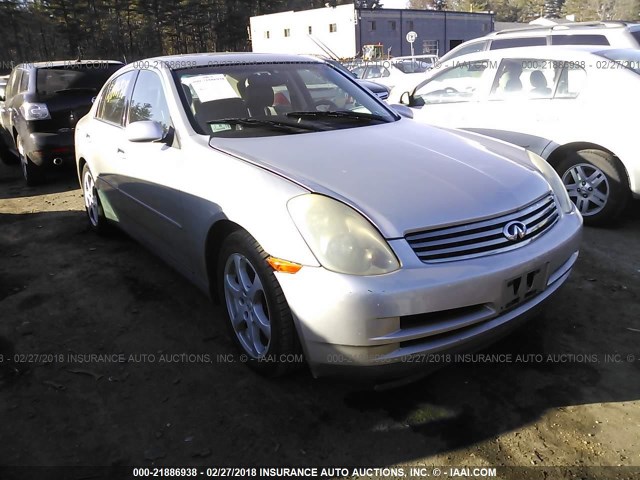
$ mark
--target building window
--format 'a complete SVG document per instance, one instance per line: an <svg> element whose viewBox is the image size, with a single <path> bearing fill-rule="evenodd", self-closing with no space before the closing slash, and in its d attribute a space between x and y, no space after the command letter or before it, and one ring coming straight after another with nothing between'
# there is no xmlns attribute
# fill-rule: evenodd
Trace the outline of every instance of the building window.
<svg viewBox="0 0 640 480"><path fill-rule="evenodd" d="M368 22L370 23L370 31L375 31L376 29L376 21L372 21Z"/></svg>
<svg viewBox="0 0 640 480"><path fill-rule="evenodd" d="M291 35L290 30L291 29L287 28L285 29L284 30L284 37L290 37Z"/></svg>
<svg viewBox="0 0 640 480"><path fill-rule="evenodd" d="M270 37L270 33L269 31L265 31L264 36L265 39L269 39Z"/></svg>
<svg viewBox="0 0 640 480"><path fill-rule="evenodd" d="M335 23L333 23L329 25L329 29L330 33L334 33L337 32L337 24Z"/></svg>
<svg viewBox="0 0 640 480"><path fill-rule="evenodd" d="M414 29L414 24L413 20L409 20L408 22L407 20L407 27L409 31L413 31Z"/></svg>
<svg viewBox="0 0 640 480"><path fill-rule="evenodd" d="M391 31L395 31L396 29L396 21L389 21L389 27Z"/></svg>
<svg viewBox="0 0 640 480"><path fill-rule="evenodd" d="M437 40L423 40L422 45L423 54L430 54L439 55L439 41Z"/></svg>
<svg viewBox="0 0 640 480"><path fill-rule="evenodd" d="M312 26L309 26L308 29L308 34L312 34Z"/></svg>

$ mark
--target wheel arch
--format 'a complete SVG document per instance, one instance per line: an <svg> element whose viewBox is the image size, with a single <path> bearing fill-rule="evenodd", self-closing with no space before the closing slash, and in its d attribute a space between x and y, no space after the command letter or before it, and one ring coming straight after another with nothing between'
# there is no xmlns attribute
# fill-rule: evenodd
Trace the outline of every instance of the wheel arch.
<svg viewBox="0 0 640 480"><path fill-rule="evenodd" d="M623 169L626 177L627 186L630 188L630 180L629 173L624 164L615 153L607 148L597 144L589 142L574 142L565 144L558 147L549 154L546 161L555 169L562 159L568 154L577 152L583 150L599 150L607 153L611 155L616 163Z"/></svg>
<svg viewBox="0 0 640 480"><path fill-rule="evenodd" d="M77 161L77 174L78 178L81 188L83 188L82 185L82 172L87 162L83 157L80 157Z"/></svg>
<svg viewBox="0 0 640 480"><path fill-rule="evenodd" d="M210 296L214 303L219 304L220 300L218 293L217 276L219 253L224 241L229 235L238 230L245 230L242 226L228 219L221 219L214 223L208 230L205 243L205 253L206 271Z"/></svg>

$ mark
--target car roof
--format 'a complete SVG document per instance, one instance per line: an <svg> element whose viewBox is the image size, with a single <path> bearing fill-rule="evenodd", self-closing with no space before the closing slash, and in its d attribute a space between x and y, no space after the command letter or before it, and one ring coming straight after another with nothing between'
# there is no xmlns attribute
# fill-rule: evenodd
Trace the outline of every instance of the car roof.
<svg viewBox="0 0 640 480"><path fill-rule="evenodd" d="M462 63L465 61L470 61L482 59L491 59L509 57L524 57L528 58L532 57L547 58L564 58L574 56L584 57L601 52L610 51L628 51L633 52L638 50L631 48L622 48L609 46L595 45L576 45L560 46L547 45L543 46L534 46L507 48L495 50L488 50L457 56L443 63L457 62Z"/></svg>
<svg viewBox="0 0 640 480"><path fill-rule="evenodd" d="M123 62L112 60L103 60L99 59L93 60L78 60L74 59L72 60L48 61L29 63L23 63L17 66L23 68L51 68L69 66L73 65L102 64L124 65Z"/></svg>
<svg viewBox="0 0 640 480"><path fill-rule="evenodd" d="M585 22L565 23L549 26L532 25L516 28L503 30L492 32L481 38L496 38L496 37L535 33L539 32L545 34L556 32L574 31L577 30L591 31L605 29L609 30L624 29L628 27L632 30L640 29L640 24L621 21L597 21L593 22Z"/></svg>
<svg viewBox="0 0 640 480"><path fill-rule="evenodd" d="M177 70L194 66L201 67L220 65L239 64L262 64L285 63L316 63L320 64L325 63L323 60L309 56L285 54L242 52L240 53L233 52L229 53L204 53L177 55L162 56L145 59L138 62L132 63L148 62L154 65L161 65L171 70Z"/></svg>

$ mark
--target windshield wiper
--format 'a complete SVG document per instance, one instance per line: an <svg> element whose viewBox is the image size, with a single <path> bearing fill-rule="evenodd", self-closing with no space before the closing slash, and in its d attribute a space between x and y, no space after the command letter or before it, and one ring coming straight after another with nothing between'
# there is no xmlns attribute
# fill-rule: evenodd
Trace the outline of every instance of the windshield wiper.
<svg viewBox="0 0 640 480"><path fill-rule="evenodd" d="M390 121L386 118L376 114L348 111L344 111L297 111L285 114L289 117L308 118L342 118L360 120L367 120L387 122Z"/></svg>
<svg viewBox="0 0 640 480"><path fill-rule="evenodd" d="M263 120L252 118L225 118L223 119L218 119L206 122L209 124L223 124L240 125L250 127L263 127L265 126L288 131L297 130L318 131L318 127L312 127L307 125L284 122L273 120Z"/></svg>

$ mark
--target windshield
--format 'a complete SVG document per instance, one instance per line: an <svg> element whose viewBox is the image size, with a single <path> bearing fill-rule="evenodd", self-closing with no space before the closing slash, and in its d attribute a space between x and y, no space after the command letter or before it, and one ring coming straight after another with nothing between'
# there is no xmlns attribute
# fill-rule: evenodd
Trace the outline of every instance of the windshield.
<svg viewBox="0 0 640 480"><path fill-rule="evenodd" d="M198 67L174 71L174 78L183 97L183 105L195 130L202 134L225 137L247 137L304 133L345 128L351 128L394 121L398 118L383 104L352 81L326 64L301 62L277 64L221 64L210 67Z"/></svg>
<svg viewBox="0 0 640 480"><path fill-rule="evenodd" d="M109 77L123 65L119 64L113 64L96 62L87 64L71 64L58 67L42 68L37 69L36 90L39 96L43 97L70 92L86 91L95 95L100 89Z"/></svg>
<svg viewBox="0 0 640 480"><path fill-rule="evenodd" d="M623 49L609 50L598 52L596 54L609 60L611 60L611 65L605 66L600 67L610 69L615 65L621 68L627 68L640 75L640 50Z"/></svg>

